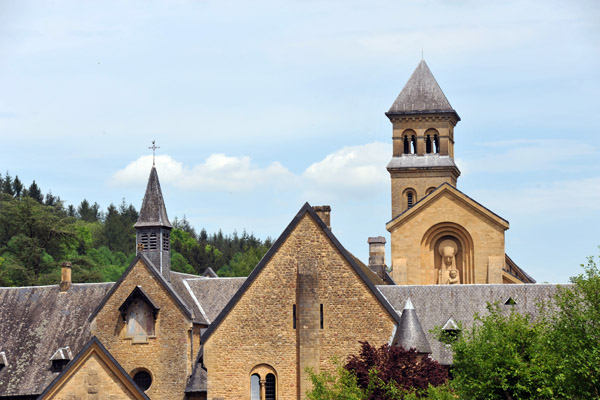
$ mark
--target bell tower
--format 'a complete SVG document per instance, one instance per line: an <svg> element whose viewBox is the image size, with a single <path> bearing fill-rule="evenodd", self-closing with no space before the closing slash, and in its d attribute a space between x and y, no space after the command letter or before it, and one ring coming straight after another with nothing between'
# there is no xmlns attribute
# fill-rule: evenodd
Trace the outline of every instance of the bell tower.
<svg viewBox="0 0 600 400"><path fill-rule="evenodd" d="M171 262L170 251L170 233L172 226L168 219L165 205L156 169L153 164L150 174L138 220L134 226L136 230L136 244L137 254L143 253L153 264L155 268L159 271L166 280L170 281Z"/></svg>
<svg viewBox="0 0 600 400"><path fill-rule="evenodd" d="M391 177L392 201L392 220L408 209L443 183L448 183L455 187L460 172L454 162L454 128L460 118L448 101L424 60L421 61L389 110L386 114L393 126L393 156L387 167Z"/></svg>

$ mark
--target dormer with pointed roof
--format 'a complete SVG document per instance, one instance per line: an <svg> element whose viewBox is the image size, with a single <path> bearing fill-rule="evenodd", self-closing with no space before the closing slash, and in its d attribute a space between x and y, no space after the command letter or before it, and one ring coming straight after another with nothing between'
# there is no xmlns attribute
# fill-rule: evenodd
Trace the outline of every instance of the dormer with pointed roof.
<svg viewBox="0 0 600 400"><path fill-rule="evenodd" d="M138 220L134 226L136 230L136 244L137 254L143 253L166 279L170 282L170 232L173 225L169 222L157 172L155 166L153 166L150 173L147 186Z"/></svg>
<svg viewBox="0 0 600 400"><path fill-rule="evenodd" d="M386 115L393 124L393 156L387 167L392 180L392 219L403 212L440 185L447 182L455 187L460 172L454 162L454 127L460 118L447 99L425 61L422 59Z"/></svg>

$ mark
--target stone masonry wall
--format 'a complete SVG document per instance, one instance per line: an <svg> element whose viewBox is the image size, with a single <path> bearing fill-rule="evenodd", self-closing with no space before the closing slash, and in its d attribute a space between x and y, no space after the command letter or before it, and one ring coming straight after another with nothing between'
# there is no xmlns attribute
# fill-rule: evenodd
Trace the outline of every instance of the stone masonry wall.
<svg viewBox="0 0 600 400"><path fill-rule="evenodd" d="M92 331L113 356L131 376L139 369L147 369L152 377L152 384L146 393L152 399L183 399L186 384L191 372L190 337L191 323L164 288L148 270L140 259L98 314L92 324ZM155 326L155 336L148 338L147 343L133 343L132 339L126 337L126 327L118 310L121 305L137 285L140 286L160 309ZM199 346L195 342L194 351Z"/></svg>
<svg viewBox="0 0 600 400"><path fill-rule="evenodd" d="M320 330L320 321L313 321L312 328L317 327L317 337L306 345L318 347L318 360L307 360L319 370L333 370L332 357L336 356L343 360L349 355L359 350L359 340L366 340L375 345L387 344L392 336L394 323L392 318L348 263L343 258L309 214L305 214L294 230L204 345L204 360L208 373L208 399L250 399L250 374L255 365L266 364L274 369L277 376L278 400L303 399L305 387L299 388L299 382L305 380L305 372L299 368L298 351L305 337L296 331L303 328L300 323L293 329L293 307L297 299L297 288L298 264L314 259L316 272L316 287L309 297L311 310L303 317L319 318L321 303L324 309L324 327ZM304 285L315 280L306 278Z"/></svg>
<svg viewBox="0 0 600 400"><path fill-rule="evenodd" d="M505 252L504 243L504 229L489 219L452 195L446 194L434 200L421 210L391 231L392 268L402 264L401 259L404 259L406 264L407 280L395 283L414 285L433 283L423 281L423 269L432 267L428 265L422 265L424 257L423 258L421 243L426 232L435 225L446 222L454 223L463 227L470 235L473 241L474 275L476 284L485 283L503 283L501 282L488 282L488 267L489 257L504 257Z"/></svg>
<svg viewBox="0 0 600 400"><path fill-rule="evenodd" d="M56 400L111 400L136 399L115 375L99 358L96 354L92 354L68 380L64 384L60 391L51 399Z"/></svg>

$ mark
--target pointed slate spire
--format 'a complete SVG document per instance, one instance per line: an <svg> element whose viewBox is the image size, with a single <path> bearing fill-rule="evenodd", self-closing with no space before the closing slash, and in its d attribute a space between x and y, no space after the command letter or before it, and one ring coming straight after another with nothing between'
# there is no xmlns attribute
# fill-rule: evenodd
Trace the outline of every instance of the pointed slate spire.
<svg viewBox="0 0 600 400"><path fill-rule="evenodd" d="M460 118L447 99L434 77L425 61L421 61L413 73L386 115L390 116L393 115L431 113L454 113L459 121Z"/></svg>
<svg viewBox="0 0 600 400"><path fill-rule="evenodd" d="M140 212L138 220L134 226L135 228L152 226L153 227L165 227L172 228L172 226L168 219L166 208L161 190L157 172L155 167L153 166L149 177L147 187Z"/></svg>
<svg viewBox="0 0 600 400"><path fill-rule="evenodd" d="M393 346L400 346L406 350L413 348L419 353L431 353L431 348L420 323L413 305L409 297L402 313L399 324L397 328L395 336L392 343Z"/></svg>

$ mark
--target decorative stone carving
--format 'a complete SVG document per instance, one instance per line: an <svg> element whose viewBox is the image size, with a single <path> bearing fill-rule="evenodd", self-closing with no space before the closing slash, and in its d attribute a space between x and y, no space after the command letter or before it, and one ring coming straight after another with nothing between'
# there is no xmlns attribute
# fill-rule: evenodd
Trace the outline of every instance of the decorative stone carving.
<svg viewBox="0 0 600 400"><path fill-rule="evenodd" d="M456 256L458 252L458 245L452 240L444 240L439 244L438 251L442 258L441 266L439 271L438 282L440 284L460 284L460 279L459 272L456 265Z"/></svg>

